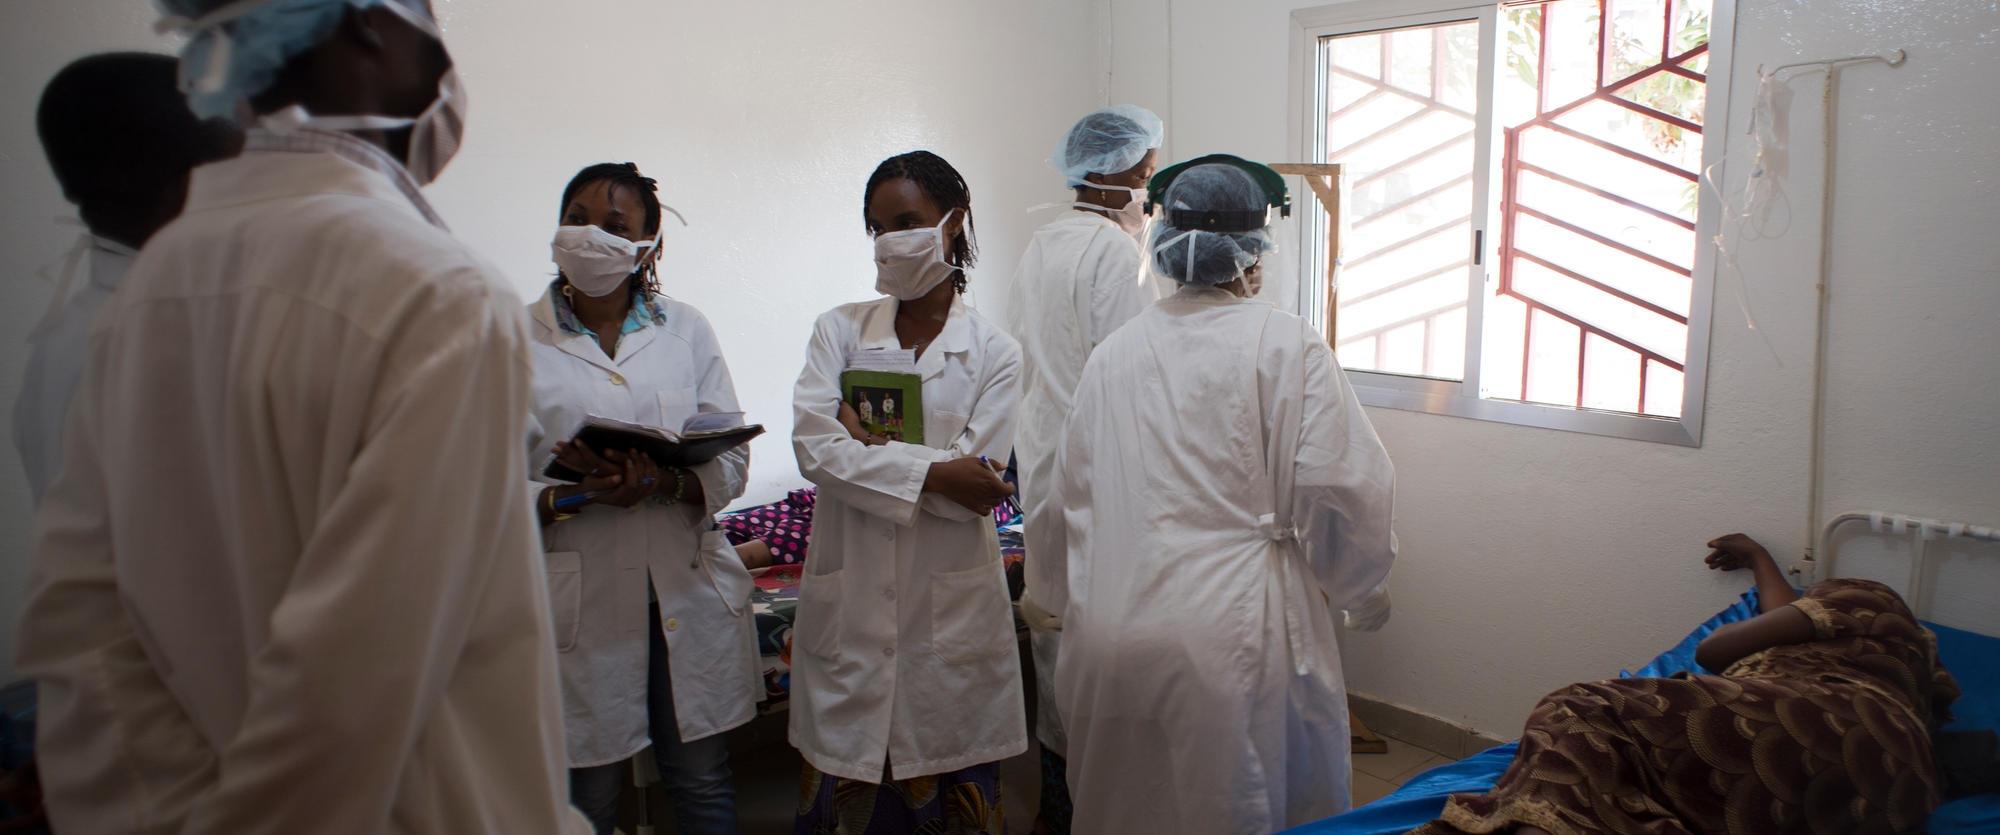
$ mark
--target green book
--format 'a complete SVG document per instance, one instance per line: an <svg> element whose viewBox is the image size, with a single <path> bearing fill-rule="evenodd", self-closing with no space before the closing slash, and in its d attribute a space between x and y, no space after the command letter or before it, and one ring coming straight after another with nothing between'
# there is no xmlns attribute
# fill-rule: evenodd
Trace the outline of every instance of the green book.
<svg viewBox="0 0 2000 835"><path fill-rule="evenodd" d="M866 370L848 370L841 374L842 397L859 415L864 428L870 432L915 445L924 445L921 378L913 373Z"/></svg>

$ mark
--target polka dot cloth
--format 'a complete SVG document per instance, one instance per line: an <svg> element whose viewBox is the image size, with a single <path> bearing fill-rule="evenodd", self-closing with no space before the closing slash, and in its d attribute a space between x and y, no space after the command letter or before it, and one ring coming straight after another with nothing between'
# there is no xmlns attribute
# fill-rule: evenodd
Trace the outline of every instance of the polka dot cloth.
<svg viewBox="0 0 2000 835"><path fill-rule="evenodd" d="M812 516L816 495L813 487L793 491L779 502L760 506L740 513L720 517L718 521L732 545L740 545L753 540L763 540L771 550L773 565L802 564L805 560L811 537Z"/></svg>
<svg viewBox="0 0 2000 835"><path fill-rule="evenodd" d="M792 491L781 501L722 516L717 521L733 546L762 539L771 550L773 565L796 565L805 562L811 538L812 518L816 495L816 489L810 487ZM1006 525L1021 513L1012 498L994 509L993 517L996 524Z"/></svg>

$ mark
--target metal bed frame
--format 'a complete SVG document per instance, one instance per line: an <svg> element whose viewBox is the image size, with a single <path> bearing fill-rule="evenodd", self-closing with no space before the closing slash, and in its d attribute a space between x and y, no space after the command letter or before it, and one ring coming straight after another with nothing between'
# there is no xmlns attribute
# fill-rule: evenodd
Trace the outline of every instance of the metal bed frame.
<svg viewBox="0 0 2000 835"><path fill-rule="evenodd" d="M1833 535L1845 525L1865 522L1874 533L1884 535L1906 535L1911 537L1911 552L1906 597L1911 610L1921 618L1925 616L1927 597L1925 586L1926 543L1936 539L1957 538L2000 544L2000 527L1937 519L1907 514L1878 511L1864 512L1854 511L1838 514L1827 521L1819 533L1817 557L1810 556L1801 561L1802 580L1807 584L1835 576L1835 552L1831 547Z"/></svg>

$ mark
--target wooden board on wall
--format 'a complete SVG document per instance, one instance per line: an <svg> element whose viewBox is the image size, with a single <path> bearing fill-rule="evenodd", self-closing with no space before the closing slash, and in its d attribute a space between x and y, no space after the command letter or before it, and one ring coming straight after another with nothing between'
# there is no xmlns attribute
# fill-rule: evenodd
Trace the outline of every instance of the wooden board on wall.
<svg viewBox="0 0 2000 835"><path fill-rule="evenodd" d="M1346 188L1342 165L1321 163L1274 163L1269 166L1280 174L1300 176L1312 191L1324 210L1327 218L1325 263L1326 267L1322 280L1325 290L1325 334L1330 346L1337 331L1338 294L1337 290L1343 227L1342 210Z"/></svg>

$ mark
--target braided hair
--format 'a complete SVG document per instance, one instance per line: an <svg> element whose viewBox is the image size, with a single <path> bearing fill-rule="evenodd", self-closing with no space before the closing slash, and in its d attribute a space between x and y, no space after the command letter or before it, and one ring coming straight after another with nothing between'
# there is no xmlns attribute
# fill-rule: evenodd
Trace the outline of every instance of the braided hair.
<svg viewBox="0 0 2000 835"><path fill-rule="evenodd" d="M573 199L584 187L605 182L614 194L620 189L628 189L637 195L644 212L642 232L647 235L658 235L662 218L661 204L657 192L657 180L642 175L635 163L603 163L587 166L575 175L563 191L559 207L558 218L565 216ZM640 289L650 295L660 295L656 259L647 264L640 280Z"/></svg>
<svg viewBox="0 0 2000 835"><path fill-rule="evenodd" d="M960 268L952 277L955 290L963 295L966 287L965 269L976 264L977 250L969 187L961 174L943 158L929 151L916 150L883 160L867 181L863 201L864 225L868 205L876 189L884 183L894 179L908 179L945 211L959 209L964 219L962 230L949 244L949 260Z"/></svg>

